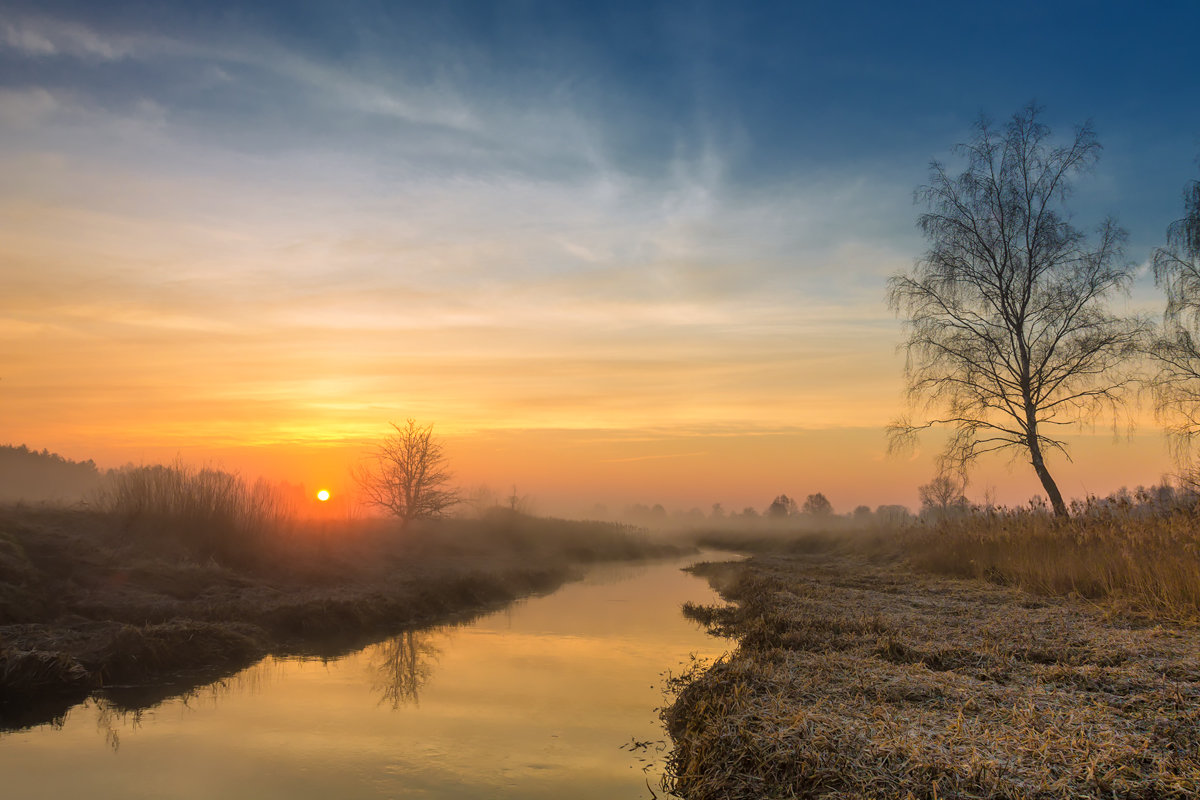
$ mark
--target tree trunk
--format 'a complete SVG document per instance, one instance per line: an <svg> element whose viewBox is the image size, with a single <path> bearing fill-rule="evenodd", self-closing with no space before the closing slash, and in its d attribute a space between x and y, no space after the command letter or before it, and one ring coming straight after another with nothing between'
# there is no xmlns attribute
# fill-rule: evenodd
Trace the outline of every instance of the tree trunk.
<svg viewBox="0 0 1200 800"><path fill-rule="evenodd" d="M1035 434L1028 436L1027 441L1031 457L1031 462L1049 498L1056 516L1066 519L1069 515L1068 510L1056 483L1047 469Z"/></svg>

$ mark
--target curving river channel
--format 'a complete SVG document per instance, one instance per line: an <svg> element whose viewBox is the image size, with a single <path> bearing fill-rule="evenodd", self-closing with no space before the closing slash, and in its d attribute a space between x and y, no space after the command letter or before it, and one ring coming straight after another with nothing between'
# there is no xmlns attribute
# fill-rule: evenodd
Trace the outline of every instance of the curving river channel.
<svg viewBox="0 0 1200 800"><path fill-rule="evenodd" d="M550 595L528 599L466 625L408 632L334 661L268 658L231 678L135 714L119 714L99 698L71 709L63 724L0 735L0 773L6 798L440 798L650 798L649 784L658 793L663 732L655 711L663 702L663 673L684 669L693 656L711 660L725 648L679 612L683 601L717 602L706 582L680 570L701 556L629 565L602 565Z"/></svg>

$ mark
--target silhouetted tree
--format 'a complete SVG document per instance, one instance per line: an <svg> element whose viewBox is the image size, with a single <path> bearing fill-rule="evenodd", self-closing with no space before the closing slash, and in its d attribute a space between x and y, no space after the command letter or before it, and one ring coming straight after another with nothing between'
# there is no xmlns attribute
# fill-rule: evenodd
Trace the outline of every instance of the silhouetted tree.
<svg viewBox="0 0 1200 800"><path fill-rule="evenodd" d="M394 432L383 439L367 462L357 465L352 474L367 502L385 510L407 524L415 520L439 517L459 500L457 492L448 486L452 476L448 470L442 444L433 435L433 425L419 426L411 417L403 428L391 422Z"/></svg>
<svg viewBox="0 0 1200 800"><path fill-rule="evenodd" d="M1200 181L1193 181L1184 192L1185 216L1168 226L1166 247L1155 249L1153 260L1156 283L1165 290L1167 301L1163 329L1150 347L1158 368L1152 383L1159 415L1164 420L1179 462L1195 477L1195 466L1190 463L1193 446L1200 435L1200 300Z"/></svg>
<svg viewBox="0 0 1200 800"><path fill-rule="evenodd" d="M802 507L804 513L816 516L830 516L833 512L833 507L830 501L821 493L808 495Z"/></svg>
<svg viewBox="0 0 1200 800"><path fill-rule="evenodd" d="M909 511L905 506L899 505L879 505L875 511L875 519L877 524L882 527L899 527L908 524L911 518Z"/></svg>
<svg viewBox="0 0 1200 800"><path fill-rule="evenodd" d="M1133 378L1124 369L1148 327L1141 319L1116 316L1105 303L1110 295L1129 287L1133 267L1121 262L1124 233L1111 219L1099 225L1094 243L1070 222L1063 207L1074 177L1094 164L1101 149L1089 124L1079 127L1070 143L1056 145L1032 104L1016 114L1002 132L981 119L971 140L956 149L966 158L966 170L954 177L941 162L932 162L930 184L919 188L915 197L929 209L917 221L930 246L911 273L894 275L889 282L889 305L906 319L907 391L910 403L929 416L923 419L902 418L890 427L892 449L910 444L918 431L937 425L950 426L952 433L941 467L965 474L970 462L983 453L1014 447L1026 453L1057 515L1067 516L1067 507L1045 461L1047 450L1058 450L1069 457L1065 442L1053 432L1103 408L1116 413Z"/></svg>
<svg viewBox="0 0 1200 800"><path fill-rule="evenodd" d="M519 495L517 487L514 483L509 494L505 501L505 506L512 514L530 514L531 501L529 495Z"/></svg>
<svg viewBox="0 0 1200 800"><path fill-rule="evenodd" d="M966 510L969 506L969 502L963 494L964 486L960 478L944 474L938 474L928 483L918 487L918 492L922 505L922 510L936 516L946 516L950 514Z"/></svg>
<svg viewBox="0 0 1200 800"><path fill-rule="evenodd" d="M775 498L766 511L766 516L775 519L781 519L795 513L797 508L795 500L782 493L781 495Z"/></svg>

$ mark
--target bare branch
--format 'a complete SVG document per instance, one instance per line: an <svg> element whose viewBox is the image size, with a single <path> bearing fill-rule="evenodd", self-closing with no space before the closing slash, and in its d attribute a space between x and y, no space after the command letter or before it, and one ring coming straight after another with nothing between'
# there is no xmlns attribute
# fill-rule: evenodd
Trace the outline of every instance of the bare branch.
<svg viewBox="0 0 1200 800"><path fill-rule="evenodd" d="M419 426L411 417L403 428L391 422L394 433L387 435L377 446L368 460L355 466L351 474L360 487L367 502L397 517L406 525L414 520L439 517L450 507L459 502L458 492L447 487L452 477L447 468L442 443L433 436L433 425Z"/></svg>
<svg viewBox="0 0 1200 800"><path fill-rule="evenodd" d="M1149 351L1159 369L1151 381L1158 415L1165 425L1174 455L1183 472L1194 477L1200 468L1193 460L1194 446L1200 439L1200 350L1197 346L1197 337L1200 332L1200 180L1188 184L1184 194L1185 216L1170 225L1167 231L1167 245L1156 250L1152 259L1156 283L1165 291L1167 298L1163 329L1151 344Z"/></svg>
<svg viewBox="0 0 1200 800"><path fill-rule="evenodd" d="M1121 263L1124 232L1110 220L1101 225L1094 243L1071 223L1063 206L1074 178L1094 164L1101 148L1089 124L1078 128L1072 141L1054 146L1049 128L1039 120L1040 109L1032 104L1015 115L1001 131L981 119L971 140L955 149L967 162L962 173L954 177L940 161L931 163L929 184L918 189L914 197L928 209L916 221L930 246L912 272L890 278L888 304L906 320L906 390L913 409L932 413L916 423L907 419L888 428L893 450L912 441L919 431L934 426L950 427L952 435L941 462L942 474L965 473L978 455L1014 447L1026 453L1058 514L1066 515L1066 505L1044 462L1045 451L1068 452L1064 441L1048 436L1039 426L1060 425L1106 406L1117 414L1134 379L1127 367L1150 328L1146 320L1116 316L1106 304L1114 293L1126 290L1132 279L1131 265Z"/></svg>

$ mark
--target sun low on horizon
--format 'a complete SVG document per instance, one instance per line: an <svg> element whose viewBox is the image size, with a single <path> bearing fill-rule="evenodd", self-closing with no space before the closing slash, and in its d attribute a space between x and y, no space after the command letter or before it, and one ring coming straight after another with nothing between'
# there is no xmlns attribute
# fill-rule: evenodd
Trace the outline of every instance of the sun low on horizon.
<svg viewBox="0 0 1200 800"><path fill-rule="evenodd" d="M578 517L594 508L660 503L671 509L765 507L777 494L825 493L838 511L890 503L917 506L917 487L935 475L944 436L931 432L910 452L889 455L885 429L904 412L904 325L887 303L887 283L927 251L912 193L928 181L930 159L950 159L982 112L1001 121L1035 98L1058 134L1091 119L1106 150L1070 201L1082 222L1114 217L1126 228L1125 258L1142 266L1122 307L1158 317L1165 306L1149 266L1195 172L1200 111L1178 100L1192 89L1188 27L1097 9L1096 41L1051 35L1070 15L1050 8L1040 27L960 9L935 11L946 33L901 9L807 8L768 2L757 9L651 3L639 6L344 4L217 6L0 2L0 279L0 440L110 467L183 460L312 488L316 505L353 502L339 486L396 422L411 418L436 426L461 491L502 493L516 484L538 510ZM1066 432L1073 460L1051 455L1072 498L1157 482L1175 467L1151 408L1133 405L1133 431L1089 419ZM971 480L971 495L1020 504L1041 490L1027 463L988 457ZM1030 57L1001 78L982 57L996 36Z"/></svg>

